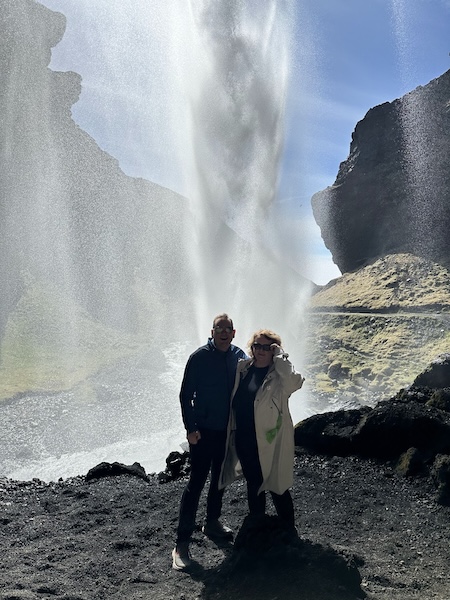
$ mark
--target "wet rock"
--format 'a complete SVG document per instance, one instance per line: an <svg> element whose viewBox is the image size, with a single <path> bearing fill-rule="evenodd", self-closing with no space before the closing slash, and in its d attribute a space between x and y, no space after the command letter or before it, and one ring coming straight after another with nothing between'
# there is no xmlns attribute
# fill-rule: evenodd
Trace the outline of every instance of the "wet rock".
<svg viewBox="0 0 450 600"><path fill-rule="evenodd" d="M351 410L342 410L315 415L297 424L295 430L295 444L310 451L343 456L351 454L387 460L393 459L398 461L398 468L408 474L423 472L420 462L428 463L438 454L450 454L450 354L441 354L414 380L410 387L402 389L391 399L381 401L373 409L367 406ZM423 458L419 460L418 455L410 449L415 449Z"/></svg>
<svg viewBox="0 0 450 600"><path fill-rule="evenodd" d="M183 477L189 474L190 470L190 461L189 454L186 450L182 453L173 450L166 459L166 469L158 474L158 479L159 483L167 483Z"/></svg>
<svg viewBox="0 0 450 600"><path fill-rule="evenodd" d="M126 474L138 477L148 481L149 479L144 468L137 462L133 463L133 465L126 465L116 462L113 463L103 462L89 470L86 476L86 481L106 477L108 477Z"/></svg>
<svg viewBox="0 0 450 600"><path fill-rule="evenodd" d="M432 362L422 373L417 376L413 383L413 386L418 387L428 387L434 389L450 388L450 354L442 354L432 361Z"/></svg>
<svg viewBox="0 0 450 600"><path fill-rule="evenodd" d="M450 506L450 455L438 455L435 459L431 472L431 474L437 488L437 500L441 505Z"/></svg>

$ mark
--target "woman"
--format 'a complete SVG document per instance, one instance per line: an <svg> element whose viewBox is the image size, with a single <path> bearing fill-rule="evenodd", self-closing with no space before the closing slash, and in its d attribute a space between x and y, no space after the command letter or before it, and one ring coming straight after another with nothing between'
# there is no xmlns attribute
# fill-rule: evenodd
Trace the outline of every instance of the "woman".
<svg viewBox="0 0 450 600"><path fill-rule="evenodd" d="M293 484L294 436L294 428L288 405L288 400L291 394L302 387L304 378L295 370L281 346L281 339L279 335L267 329L262 329L254 333L248 344L250 358L242 360L238 363L235 383L231 398L231 408L228 429L226 453L221 472L220 487L225 487L243 472L247 482L248 502L250 515L263 515L265 511L265 490L270 491L278 516L291 528L295 528L293 502L288 488Z"/></svg>

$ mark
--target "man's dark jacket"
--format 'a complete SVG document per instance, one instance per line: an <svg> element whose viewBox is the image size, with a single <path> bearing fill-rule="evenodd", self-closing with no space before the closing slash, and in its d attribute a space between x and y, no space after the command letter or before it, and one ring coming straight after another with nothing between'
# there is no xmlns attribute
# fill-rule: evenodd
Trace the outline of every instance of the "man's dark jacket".
<svg viewBox="0 0 450 600"><path fill-rule="evenodd" d="M180 393L180 398L183 422L188 433L198 430L206 429L222 431L227 429L230 405L230 398L234 383L238 360L247 357L244 351L233 345L225 352L219 351L210 337L207 344L197 349L188 359L185 370Z"/></svg>

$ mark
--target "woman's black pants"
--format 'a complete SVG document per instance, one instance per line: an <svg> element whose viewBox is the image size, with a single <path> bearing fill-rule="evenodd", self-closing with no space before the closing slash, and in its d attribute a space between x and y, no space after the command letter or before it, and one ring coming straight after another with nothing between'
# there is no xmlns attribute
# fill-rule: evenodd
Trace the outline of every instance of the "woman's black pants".
<svg viewBox="0 0 450 600"><path fill-rule="evenodd" d="M254 431L242 431L236 430L236 449L247 484L248 503L250 515L265 515L266 497L264 490L258 494L258 491L263 481L257 446L256 435ZM289 527L295 527L295 522L293 502L289 489L282 494L277 494L274 492L270 492L277 513L280 519L286 523Z"/></svg>

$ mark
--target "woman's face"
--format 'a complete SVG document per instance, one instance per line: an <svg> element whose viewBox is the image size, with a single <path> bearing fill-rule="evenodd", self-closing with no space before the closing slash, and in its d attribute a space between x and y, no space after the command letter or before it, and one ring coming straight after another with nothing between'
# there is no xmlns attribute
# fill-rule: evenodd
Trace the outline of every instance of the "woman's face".
<svg viewBox="0 0 450 600"><path fill-rule="evenodd" d="M269 366L273 360L273 354L271 349L269 347L274 342L265 336L257 336L254 341L252 345L252 349L254 357L254 362L256 367L260 368ZM264 347L269 348L264 350Z"/></svg>

